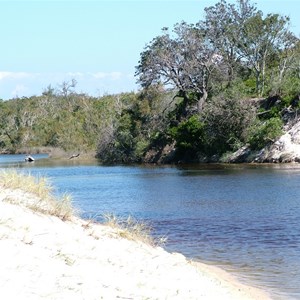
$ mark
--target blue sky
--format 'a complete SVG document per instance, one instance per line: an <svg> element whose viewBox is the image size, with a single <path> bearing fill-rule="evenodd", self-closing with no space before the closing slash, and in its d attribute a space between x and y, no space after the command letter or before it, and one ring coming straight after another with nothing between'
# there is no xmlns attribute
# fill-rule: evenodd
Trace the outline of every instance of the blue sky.
<svg viewBox="0 0 300 300"><path fill-rule="evenodd" d="M134 76L135 67L138 63L140 54L147 43L160 34L162 27L171 27L176 23L183 20L189 23L195 23L203 18L203 12L204 8L215 4L219 1L205 0L138 0L134 1L122 0L70 0L10 1L0 0L0 36L1 40L0 57L0 99L7 99L26 96L40 95L50 83L56 89L64 81L69 81L73 78L77 80L76 91L98 96L109 93L115 93L138 90ZM277 13L290 16L291 20L291 30L300 36L299 0L252 0L263 13Z"/></svg>

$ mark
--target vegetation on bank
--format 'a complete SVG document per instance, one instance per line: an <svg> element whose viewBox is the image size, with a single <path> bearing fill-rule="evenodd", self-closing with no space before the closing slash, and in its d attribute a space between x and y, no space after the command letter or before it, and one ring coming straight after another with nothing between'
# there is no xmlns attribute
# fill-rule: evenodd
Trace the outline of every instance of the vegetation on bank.
<svg viewBox="0 0 300 300"><path fill-rule="evenodd" d="M0 174L0 186L3 188L9 188L15 190L20 190L30 194L26 202L23 198L17 197L6 197L4 201L15 204L24 205L34 211L39 212L45 214L56 216L63 220L69 220L75 215L75 211L72 205L71 200L71 196L66 194L58 200L53 194L53 189L51 185L46 178L43 177L39 178L24 174L12 170L10 171L2 171Z"/></svg>
<svg viewBox="0 0 300 300"><path fill-rule="evenodd" d="M14 170L6 170L0 172L0 188L5 189L11 189L17 192L15 193L10 193L5 197L3 201L9 203L27 207L33 211L36 212L57 217L64 221L73 219L78 215L72 203L72 198L68 193L59 198L53 195L53 188L48 179L44 177L35 177L31 175L18 172ZM122 218L112 214L103 214L103 224L112 228L118 237L141 242L154 246L160 246L164 244L167 239L162 237L156 238L152 236L152 229L149 224L138 220L130 216L126 218ZM92 220L88 220L86 224L82 225L87 229L95 222ZM18 194L18 191L22 191L22 195Z"/></svg>
<svg viewBox="0 0 300 300"><path fill-rule="evenodd" d="M46 88L42 95L0 102L0 150L11 152L23 149L30 151L35 147L47 147L60 148L66 151L88 152L93 151L100 160L106 163L163 162L218 160L245 145L256 151L272 143L282 134L283 126L292 119L298 119L300 92L300 41L289 29L289 18L276 14L265 15L247 0L238 0L234 5L222 0L213 6L205 9L204 19L195 24L188 24L184 22L174 25L173 29L164 28L159 36L150 41L142 53L136 69L136 77L141 86L140 92L105 96L97 98L75 92L76 82L64 82L57 90L50 86Z"/></svg>
<svg viewBox="0 0 300 300"><path fill-rule="evenodd" d="M168 239L165 237L159 237L155 238L152 234L153 230L149 223L145 223L144 221L140 221L130 216L126 218L117 217L116 215L112 214L104 214L103 217L104 221L104 225L106 225L114 229L119 236L126 239L135 241L139 241L149 245L156 246L163 246Z"/></svg>

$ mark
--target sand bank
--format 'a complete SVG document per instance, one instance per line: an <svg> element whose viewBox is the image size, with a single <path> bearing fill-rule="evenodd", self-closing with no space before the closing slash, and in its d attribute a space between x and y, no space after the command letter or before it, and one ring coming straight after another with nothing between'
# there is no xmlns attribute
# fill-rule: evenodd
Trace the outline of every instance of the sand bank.
<svg viewBox="0 0 300 300"><path fill-rule="evenodd" d="M137 241L131 241L120 237L114 229L100 224L95 224L75 217L67 222L56 217L34 212L22 204L32 196L18 190L5 189L0 187L0 294L2 299L28 299L32 300L39 299L70 299L74 300L93 299L212 299L232 300L237 299L271 299L264 292L239 283L229 276L222 270L199 263L190 262L183 255L167 252L159 247L153 247ZM7 199L18 199L19 205L11 204Z"/></svg>

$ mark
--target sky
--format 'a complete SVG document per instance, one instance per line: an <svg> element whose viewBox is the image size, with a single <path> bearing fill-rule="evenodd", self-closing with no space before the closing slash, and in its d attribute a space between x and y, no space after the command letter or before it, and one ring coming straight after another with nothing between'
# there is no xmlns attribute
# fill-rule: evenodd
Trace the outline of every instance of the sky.
<svg viewBox="0 0 300 300"><path fill-rule="evenodd" d="M163 27L172 28L174 24L183 21L190 23L195 23L203 19L204 8L214 5L220 1L214 0L77 0L37 0L33 1L21 0L0 0L0 99L6 100L17 97L28 97L41 94L49 85L58 90L63 82L68 82L73 79L77 80L76 92L98 97L107 94L136 91L139 89L134 75L140 56L147 43L160 34ZM291 30L300 38L300 20L299 16L300 0L253 0L259 10L268 13L278 13L289 16L291 20ZM231 0L226 2L235 2Z"/></svg>

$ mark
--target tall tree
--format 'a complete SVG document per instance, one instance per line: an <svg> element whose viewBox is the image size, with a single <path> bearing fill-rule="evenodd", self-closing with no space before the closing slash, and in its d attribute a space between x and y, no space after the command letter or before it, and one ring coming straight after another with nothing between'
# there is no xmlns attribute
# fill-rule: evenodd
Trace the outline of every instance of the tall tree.
<svg viewBox="0 0 300 300"><path fill-rule="evenodd" d="M205 16L204 20L199 22L197 25L205 34L206 38L218 49L220 57L222 57L223 65L227 69L223 73L227 74L226 80L229 86L231 84L237 72L240 60L243 55L238 52L239 40L242 30L245 21L254 15L256 11L256 7L251 4L248 0L239 0L237 5L228 3L224 0L222 0L213 6L205 8Z"/></svg>
<svg viewBox="0 0 300 300"><path fill-rule="evenodd" d="M173 34L172 38L167 28L163 29L163 34L153 39L141 54L141 58L137 67L136 76L138 76L138 81L142 87L146 88L152 85L159 84L174 88L178 90L178 96L183 97L184 115L186 111L187 106L195 101L197 104L197 112L202 111L205 102L208 96L208 91L212 74L216 68L219 56L216 47L212 44L207 42L204 32L199 28L193 25L189 25L184 22L174 25Z"/></svg>
<svg viewBox="0 0 300 300"><path fill-rule="evenodd" d="M239 50L245 62L254 72L256 83L256 91L258 95L263 96L265 89L267 65L269 58L275 53L282 51L282 46L286 44L286 40L291 35L288 29L289 18L275 14L269 14L264 18L262 12L258 12L246 21L242 29L242 34L240 37Z"/></svg>
<svg viewBox="0 0 300 300"><path fill-rule="evenodd" d="M299 39L295 37L292 33L287 33L281 47L280 51L278 51L278 56L277 54L278 62L277 66L278 70L278 84L281 85L286 74L291 72L295 73L298 78L300 78L300 43Z"/></svg>

